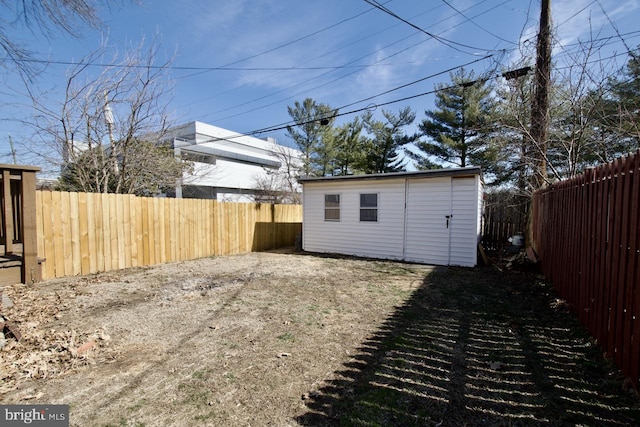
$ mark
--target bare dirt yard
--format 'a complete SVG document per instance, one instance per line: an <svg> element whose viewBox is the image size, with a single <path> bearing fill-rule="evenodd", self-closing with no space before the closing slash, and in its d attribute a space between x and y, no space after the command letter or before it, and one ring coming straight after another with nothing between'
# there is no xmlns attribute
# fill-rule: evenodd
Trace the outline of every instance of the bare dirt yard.
<svg viewBox="0 0 640 427"><path fill-rule="evenodd" d="M72 426L281 426L304 425L387 426L429 426L640 425L638 397L577 324L564 303L556 299L551 287L530 273L481 268L435 268L419 265L278 251L204 259L44 282L33 286L17 285L3 288L14 305L2 314L17 325L24 338L18 343L8 335L0 354L0 403L69 404Z"/></svg>

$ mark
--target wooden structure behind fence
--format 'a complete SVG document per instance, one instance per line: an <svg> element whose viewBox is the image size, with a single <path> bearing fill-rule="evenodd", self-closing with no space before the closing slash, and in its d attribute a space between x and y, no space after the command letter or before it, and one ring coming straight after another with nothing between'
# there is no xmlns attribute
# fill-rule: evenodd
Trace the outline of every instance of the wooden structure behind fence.
<svg viewBox="0 0 640 427"><path fill-rule="evenodd" d="M42 260L42 279L54 278L134 267L220 255L238 254L295 245L296 236L301 232L302 210L301 205L280 205L218 202L211 200L137 197L132 195L36 191L38 233L37 238L38 255Z"/></svg>
<svg viewBox="0 0 640 427"><path fill-rule="evenodd" d="M528 198L520 196L513 192L507 191L500 191L485 194L484 204L483 225L482 242L483 248L489 255L501 255L506 247L511 244L507 239L517 234L525 235L526 229L529 203Z"/></svg>
<svg viewBox="0 0 640 427"><path fill-rule="evenodd" d="M583 175L555 184L536 193L533 199L533 228L534 248L540 260L543 273L553 284L559 295L572 306L580 320L597 340L604 350L630 379L637 389L640 384L640 241L640 149L636 154L587 171Z"/></svg>

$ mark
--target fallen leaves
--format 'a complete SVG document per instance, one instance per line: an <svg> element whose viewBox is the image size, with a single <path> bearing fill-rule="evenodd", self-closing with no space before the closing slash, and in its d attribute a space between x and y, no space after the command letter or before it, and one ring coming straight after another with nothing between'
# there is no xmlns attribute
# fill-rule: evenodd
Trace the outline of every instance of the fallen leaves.
<svg viewBox="0 0 640 427"><path fill-rule="evenodd" d="M98 353L106 351L111 338L104 329L89 331L78 331L74 329L54 328L52 323L60 318L60 310L64 305L65 298L57 293L50 295L45 295L36 288L23 285L16 285L11 288L14 306L4 310L3 317L7 319L4 326L6 333L7 325L11 325L10 332L5 334L4 345L0 350L0 396L14 390L19 382L26 379L42 379L60 375L79 367L96 363ZM22 397L22 399L38 399L37 395Z"/></svg>

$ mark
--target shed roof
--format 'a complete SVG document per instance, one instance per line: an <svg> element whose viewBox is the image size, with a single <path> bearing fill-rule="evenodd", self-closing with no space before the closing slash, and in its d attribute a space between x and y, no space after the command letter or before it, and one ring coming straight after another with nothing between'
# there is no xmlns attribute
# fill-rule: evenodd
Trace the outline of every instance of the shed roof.
<svg viewBox="0 0 640 427"><path fill-rule="evenodd" d="M481 168L473 166L473 167L454 168L446 169L437 169L421 171L383 173L358 175L315 177L302 177L297 180L304 184L305 183L331 181L348 181L371 180L382 180L402 178L424 178L450 176L457 176L482 175Z"/></svg>

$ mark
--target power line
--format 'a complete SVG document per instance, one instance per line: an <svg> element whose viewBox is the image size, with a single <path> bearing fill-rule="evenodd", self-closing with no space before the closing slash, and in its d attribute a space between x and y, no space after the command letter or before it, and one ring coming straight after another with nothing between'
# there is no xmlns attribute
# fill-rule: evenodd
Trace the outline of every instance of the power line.
<svg viewBox="0 0 640 427"><path fill-rule="evenodd" d="M468 18L463 12L454 7L451 3L446 0L442 0L446 5L452 9L458 14L464 18L464 19L480 29L481 30L498 39L506 42L513 45L517 45L518 44L503 38L488 30L481 26L472 19Z"/></svg>
<svg viewBox="0 0 640 427"><path fill-rule="evenodd" d="M292 66L284 67L216 67L181 66L159 65L127 64L119 64L84 61L68 61L32 58L26 59L19 59L18 62L23 62L40 63L50 65L91 66L107 68L114 67L123 68L162 69L180 71L188 70L189 71L199 70L204 71L295 71L318 70L331 70L355 68L366 68L370 66L387 66L396 64L353 65L327 66L305 67Z"/></svg>
<svg viewBox="0 0 640 427"><path fill-rule="evenodd" d="M589 65L603 62L612 59L622 56L626 56L628 55L634 58L635 54L631 52L626 52L616 53L606 57L584 62L584 65ZM554 70L563 70L570 69L574 67L574 65L568 65L561 67L554 67ZM619 70L607 76L611 77L616 74L622 70Z"/></svg>
<svg viewBox="0 0 640 427"><path fill-rule="evenodd" d="M312 66L293 66L271 67L233 67L185 66L129 64L125 63L121 64L89 61L67 61L63 60L31 58L17 59L18 62L33 63L38 63L50 65L87 66L110 68L130 68L153 69L163 69L179 71L192 71L196 70L205 71L316 71L350 69L362 69L370 67L385 66L395 66L403 64L411 64L416 62L392 63L378 63L358 65L349 65L355 62L373 54L373 52L342 65ZM589 41L595 42L617 38L623 43L628 53L633 54L634 50L628 46L624 37L640 35L640 30L638 30L621 33L614 27L617 35L597 38ZM585 42L575 42L563 45L563 47L576 46L582 46ZM385 46L384 49L397 43L393 43ZM514 49L504 49L503 52L508 52ZM403 41L411 37L411 36L398 40ZM4 57L0 61L4 61L9 58ZM567 23L567 19L562 23ZM418 44L410 46L414 47Z"/></svg>
<svg viewBox="0 0 640 427"><path fill-rule="evenodd" d="M614 30L620 39L627 50L628 53L634 57L635 57L635 54L634 54L632 49L627 45L626 41L621 35L617 27L613 21L611 19L604 8L599 0L596 0L600 8Z"/></svg>
<svg viewBox="0 0 640 427"><path fill-rule="evenodd" d="M218 120L224 120L236 117L262 109L279 103L300 95L303 93L298 93L288 97L248 110L232 115L221 118ZM606 58L602 58L598 60L589 61L585 64L593 64L617 57L622 55L626 55L626 52L621 54L616 54ZM314 87L308 90L317 89L332 83L342 78L344 78L354 73L352 72L338 78ZM220 112L229 110L238 107L236 106L209 114L203 117ZM560 70L569 68L571 67L554 67L555 70ZM607 40L613 38L610 36L609 37L605 37L595 40ZM274 93L256 99L256 100L263 99L274 94ZM515 48L503 51L503 55L510 51L515 50ZM579 45L579 42L566 45L568 46ZM489 55L478 60L483 60L494 55ZM362 102L365 100L363 100L347 105L348 106ZM634 31L625 34L640 33L640 31ZM276 92L279 93L291 88L290 87ZM256 101L254 100L240 105L241 106ZM376 97L380 95L373 95L375 96L365 99L366 100ZM385 57L383 60L389 59L391 57ZM454 70L459 67L454 67L450 70ZM477 62L477 61L473 61L470 63ZM346 108L343 106L339 108Z"/></svg>
<svg viewBox="0 0 640 427"><path fill-rule="evenodd" d="M245 105L251 104L260 100L305 84L330 74L330 72L326 72L288 87L254 99L206 114L203 118L223 112L236 109ZM414 37L420 33L416 32L386 45L382 47L350 61L345 64L353 64L399 43ZM298 93L287 98L230 116L227 116L219 120L232 118L246 113L255 111L278 103L296 96L298 96ZM398 23L389 27L385 30L374 32L374 33L342 47L338 51L375 35L380 34L402 24ZM421 44L427 42L423 40L404 49L377 61L378 62L388 59ZM316 86L307 90L312 90L317 89L354 74L353 72L339 77L319 86ZM506 0L501 3L493 7L483 11L473 16L475 18L480 16L512 0ZM465 12L474 8L488 1L489 0L483 0L463 10ZM438 7L434 7L411 17L413 18L419 17L436 9ZM231 89L218 94L210 96L204 99L210 99L215 96L228 93L236 89ZM452 15L431 25L433 26L442 23L456 15ZM318 59L337 52L333 50L313 59ZM449 30L456 27L461 24L450 26Z"/></svg>
<svg viewBox="0 0 640 427"><path fill-rule="evenodd" d="M429 91L416 94L386 102L371 104L364 107L334 114L332 117L338 117L376 109L382 107L393 104L437 93L442 91L451 90L461 85L459 84L452 85L444 86ZM285 129L289 126L294 125L302 125L312 123L318 121L318 119L298 123L294 121L290 121L269 127L259 129L243 134L238 134L238 137L246 135L257 135L268 132L272 132ZM478 79L472 82L464 83L462 85L475 83L479 81L485 82L509 75L509 70L500 74ZM617 85L631 81L635 78L631 78L627 79ZM616 54L615 56L624 55L622 54ZM521 71L519 70L513 70L512 72ZM228 138L228 139L232 139L236 136Z"/></svg>
<svg viewBox="0 0 640 427"><path fill-rule="evenodd" d="M238 60L234 61L223 66L225 67L247 61L272 52L306 39L338 26L344 23L357 18L373 10L372 8L371 8L352 16L344 19L334 24L328 26L316 31L305 35L275 47L251 56ZM392 0L385 2L384 4L388 3Z"/></svg>
<svg viewBox="0 0 640 427"><path fill-rule="evenodd" d="M377 109L377 108L398 103L425 96L435 94L439 92L453 89L461 85L455 83L454 85L442 86L429 91L424 92L380 103L375 103L359 108L333 114L332 118L344 116ZM215 138L208 141L223 140L231 140L247 136L257 136L269 132L273 132L286 129L290 126L295 125L302 125L312 123L320 119L315 119L302 122L296 122L292 120L267 127L261 128L244 133L239 133L223 138ZM500 78L504 78L505 76L520 70L513 70L477 79L473 82L468 83L474 83L479 81L486 82ZM339 108L343 108L369 100L384 93L379 94L341 107ZM595 61L589 63L601 62L600 61L627 54L628 53L615 54L610 57ZM634 80L629 78L626 82ZM466 64L455 68L464 67ZM626 83L624 81L618 84ZM563 69L567 67L555 69Z"/></svg>
<svg viewBox="0 0 640 427"><path fill-rule="evenodd" d="M489 49L483 49L452 41L429 32L405 19L401 17L375 0L363 0L367 3L373 6L395 18L407 24L417 30L429 36L435 40L453 49L466 54L472 54L457 47L458 46L476 50L481 50L487 52L492 51Z"/></svg>
<svg viewBox="0 0 640 427"><path fill-rule="evenodd" d="M221 118L218 120L224 120L262 109L296 97L308 93L308 91L319 89L329 85L356 73L359 70L356 70L333 79L313 87L278 100L243 112ZM240 106L249 104L258 100L266 98L275 94L283 92L299 86L329 74L330 73L325 73L296 85L285 88L264 96L239 105ZM379 60L380 61L387 60L399 54L411 49L420 44L425 42L421 41L404 49ZM235 106L225 109L209 114L209 115L237 108L239 106Z"/></svg>
<svg viewBox="0 0 640 427"><path fill-rule="evenodd" d="M424 92L381 103L368 104L367 106L343 112L337 112L330 117L334 118L377 109L377 108L421 97L456 88L461 84L453 84L455 85L442 86L429 91ZM245 133L240 133L219 139L230 140L249 135L252 136L256 136L268 132L274 132L280 130L286 129L290 126L295 125L303 125L319 121L321 119L314 119L302 122L297 122L292 120L268 127L262 128ZM503 74L498 74L491 76L477 79L474 81L468 83L475 83L479 81L486 82L497 78L501 78ZM218 140L214 138L206 142Z"/></svg>
<svg viewBox="0 0 640 427"><path fill-rule="evenodd" d="M338 110L344 108L357 104L368 101L375 98L410 86L432 78L445 74L472 64L492 57L494 55L489 55L469 62L465 64L447 69L442 71L402 85L396 87L388 90L366 98L342 106L338 108Z"/></svg>
<svg viewBox="0 0 640 427"><path fill-rule="evenodd" d="M557 24L556 27L562 26L563 25L574 18L580 14L595 3L596 3L596 0L593 0L588 4L581 9L575 12L569 17L562 22Z"/></svg>
<svg viewBox="0 0 640 427"><path fill-rule="evenodd" d="M330 74L330 71L292 86L287 87L255 99L201 116L206 117L226 111L232 110L242 106L247 105L270 96L283 92ZM305 93L300 92L281 99L249 110L243 111L239 113L217 119L224 120L236 117L268 107L290 99ZM374 54L389 47L413 37L420 33L414 33L389 44L373 52L355 59L346 64L351 64ZM353 71L319 85L306 90L306 92L324 87L337 81L345 78L356 73L358 71ZM422 40L390 55L378 60L379 61L387 60L426 42L426 40ZM499 6L512 0L507 0L493 7L479 13L472 18L475 18L489 12ZM458 24L449 28L454 28L462 24ZM468 10L474 7L475 5L464 10ZM443 22L451 17L439 21ZM497 52L506 53L503 51L493 51Z"/></svg>

